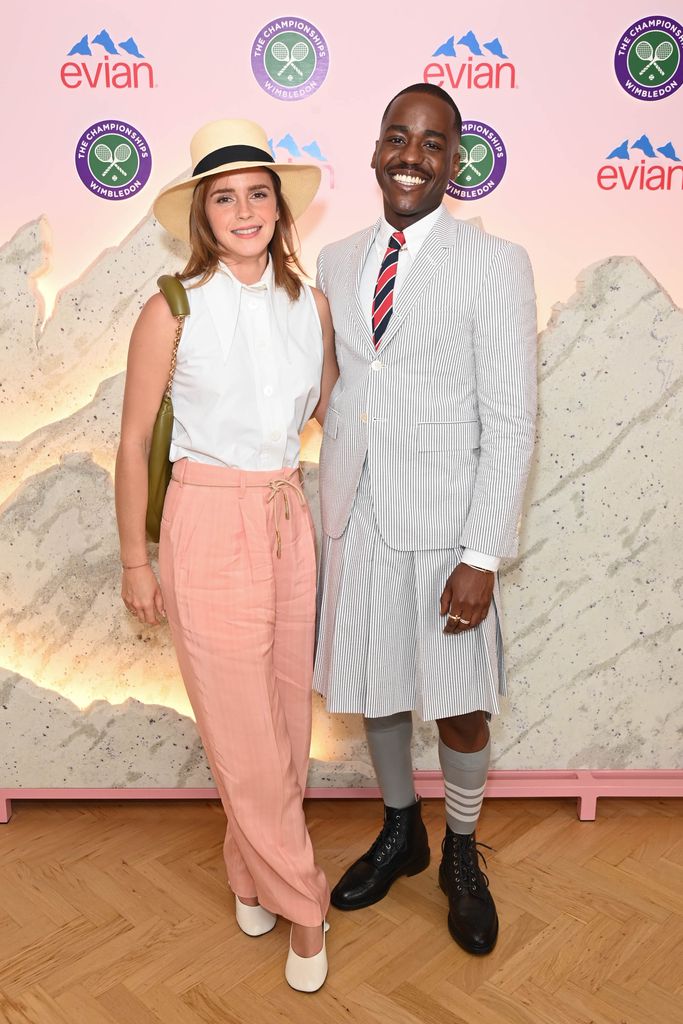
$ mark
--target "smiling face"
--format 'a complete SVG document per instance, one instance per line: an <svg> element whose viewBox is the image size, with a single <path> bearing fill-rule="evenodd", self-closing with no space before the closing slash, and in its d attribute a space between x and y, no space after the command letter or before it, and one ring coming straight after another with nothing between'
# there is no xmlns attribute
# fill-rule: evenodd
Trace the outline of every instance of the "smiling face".
<svg viewBox="0 0 683 1024"><path fill-rule="evenodd" d="M253 261L262 258L265 267L268 247L273 235L278 217L277 202L273 180L269 172L262 168L256 168L229 172L212 179L207 191L205 201L205 213L216 240L230 264Z"/></svg>
<svg viewBox="0 0 683 1024"><path fill-rule="evenodd" d="M402 229L426 216L440 205L449 180L456 177L459 169L459 139L453 110L444 100L426 93L415 92L398 96L389 107L382 123L381 132L371 163L384 198L384 214L388 222L398 229Z"/></svg>

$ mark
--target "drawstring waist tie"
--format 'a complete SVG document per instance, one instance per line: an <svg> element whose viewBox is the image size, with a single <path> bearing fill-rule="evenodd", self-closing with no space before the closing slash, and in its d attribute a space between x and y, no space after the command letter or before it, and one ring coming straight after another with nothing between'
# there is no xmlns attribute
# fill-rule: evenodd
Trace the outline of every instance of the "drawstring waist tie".
<svg viewBox="0 0 683 1024"><path fill-rule="evenodd" d="M267 503L273 503L277 558L281 558L282 542L280 527L280 505L284 506L285 520L291 520L290 491L296 495L301 506L306 506L306 499L301 486L303 482L303 473L300 466L294 469L288 468L277 471L248 471L196 462L184 458L173 464L172 479L182 487L187 486L224 487L238 489L240 498L244 497L247 488L267 488L271 492L266 499Z"/></svg>
<svg viewBox="0 0 683 1024"><path fill-rule="evenodd" d="M280 479L268 482L271 493L267 499L268 503L273 502L274 512L275 531L277 544L276 554L278 558L281 558L281 535L279 527L278 504L278 496L281 496L284 506L286 520L290 520L290 509L287 488L289 488L297 495L300 505L304 506L306 502L304 495L300 487L295 484L292 480L284 479Z"/></svg>

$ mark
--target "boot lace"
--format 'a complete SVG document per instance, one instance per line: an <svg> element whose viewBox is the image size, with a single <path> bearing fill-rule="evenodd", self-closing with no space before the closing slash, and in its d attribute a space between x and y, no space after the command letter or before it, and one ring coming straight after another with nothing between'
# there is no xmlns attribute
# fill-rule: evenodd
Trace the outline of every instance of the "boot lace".
<svg viewBox="0 0 683 1024"><path fill-rule="evenodd" d="M488 877L479 865L479 857L483 861L485 868L488 865L480 847L493 852L493 848L485 843L476 842L474 836L452 834L443 840L442 847L446 868L452 875L457 891L462 893L466 890L474 896L482 897L489 884Z"/></svg>
<svg viewBox="0 0 683 1024"><path fill-rule="evenodd" d="M398 814L387 816L379 835L366 855L368 859L379 865L386 859L392 855L398 842L401 837L401 816Z"/></svg>

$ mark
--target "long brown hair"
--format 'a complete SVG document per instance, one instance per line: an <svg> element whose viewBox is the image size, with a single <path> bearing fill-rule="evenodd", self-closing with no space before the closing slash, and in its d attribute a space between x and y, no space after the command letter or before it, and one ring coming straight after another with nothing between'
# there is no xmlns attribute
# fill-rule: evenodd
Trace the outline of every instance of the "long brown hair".
<svg viewBox="0 0 683 1024"><path fill-rule="evenodd" d="M302 284L299 274L306 275L297 255L298 239L295 224L286 200L283 195L279 176L268 168L264 168L272 176L279 217L275 224L275 231L267 249L272 261L275 285L284 288L291 301L297 300L301 292ZM189 220L191 254L185 269L177 275L181 281L200 276L194 287L203 285L214 275L219 261L224 255L216 240L206 215L205 200L212 182L221 174L203 178L194 189Z"/></svg>

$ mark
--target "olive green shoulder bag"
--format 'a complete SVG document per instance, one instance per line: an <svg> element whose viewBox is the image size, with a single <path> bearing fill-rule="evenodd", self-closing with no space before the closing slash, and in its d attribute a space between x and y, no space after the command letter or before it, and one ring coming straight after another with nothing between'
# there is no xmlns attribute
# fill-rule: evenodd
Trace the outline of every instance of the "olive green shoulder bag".
<svg viewBox="0 0 683 1024"><path fill-rule="evenodd" d="M148 496L146 518L146 530L148 539L156 543L159 542L161 519L166 492L171 478L172 468L169 457L174 416L171 395L173 380L176 366L177 354L185 317L190 313L189 301L184 287L177 277L163 274L157 281L158 287L164 296L177 323L171 360L168 383L156 417L151 440L148 467Z"/></svg>

